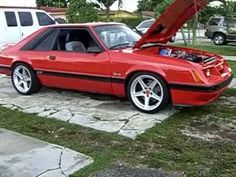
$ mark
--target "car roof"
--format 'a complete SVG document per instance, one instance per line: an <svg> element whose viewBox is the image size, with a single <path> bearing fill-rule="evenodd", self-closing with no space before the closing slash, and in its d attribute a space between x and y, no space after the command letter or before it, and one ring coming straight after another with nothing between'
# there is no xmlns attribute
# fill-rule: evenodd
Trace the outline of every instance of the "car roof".
<svg viewBox="0 0 236 177"><path fill-rule="evenodd" d="M32 8L18 8L8 7L0 6L0 11L23 11L38 12L46 12L43 10Z"/></svg>
<svg viewBox="0 0 236 177"><path fill-rule="evenodd" d="M116 25L126 25L122 23L110 22L90 22L88 23L75 23L61 24L51 25L48 27L59 27L63 28L70 27L94 27L101 26Z"/></svg>

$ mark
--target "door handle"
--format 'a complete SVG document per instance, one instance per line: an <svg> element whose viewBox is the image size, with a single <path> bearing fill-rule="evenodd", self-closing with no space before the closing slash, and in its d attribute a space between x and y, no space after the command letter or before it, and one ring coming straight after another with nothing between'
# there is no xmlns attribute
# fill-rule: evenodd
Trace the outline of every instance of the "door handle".
<svg viewBox="0 0 236 177"><path fill-rule="evenodd" d="M47 56L47 59L50 60L56 60L56 56Z"/></svg>

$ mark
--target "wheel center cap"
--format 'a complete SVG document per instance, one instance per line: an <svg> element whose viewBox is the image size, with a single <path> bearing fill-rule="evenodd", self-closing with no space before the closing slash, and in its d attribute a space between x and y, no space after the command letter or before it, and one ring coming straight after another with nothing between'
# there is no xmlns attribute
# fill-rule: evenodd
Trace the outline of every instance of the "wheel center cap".
<svg viewBox="0 0 236 177"><path fill-rule="evenodd" d="M149 90L146 90L145 93L148 97L151 93Z"/></svg>

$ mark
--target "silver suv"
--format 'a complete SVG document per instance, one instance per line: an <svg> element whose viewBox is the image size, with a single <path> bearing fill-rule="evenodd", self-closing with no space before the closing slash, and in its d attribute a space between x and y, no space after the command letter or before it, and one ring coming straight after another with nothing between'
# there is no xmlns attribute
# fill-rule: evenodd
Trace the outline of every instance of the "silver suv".
<svg viewBox="0 0 236 177"><path fill-rule="evenodd" d="M228 43L226 42L236 42L236 19L234 18L227 17L221 16L216 16L210 18L206 26L206 29L205 36L209 38L213 41L215 45L223 45Z"/></svg>

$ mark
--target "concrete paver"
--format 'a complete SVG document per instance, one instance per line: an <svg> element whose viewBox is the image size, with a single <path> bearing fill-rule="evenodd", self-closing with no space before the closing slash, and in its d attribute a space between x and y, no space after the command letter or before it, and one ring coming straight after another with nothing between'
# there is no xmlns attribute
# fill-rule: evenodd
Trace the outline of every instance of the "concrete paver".
<svg viewBox="0 0 236 177"><path fill-rule="evenodd" d="M92 163L93 159L80 153L74 151L57 145L51 144L29 137L3 129L0 129L0 177L66 177Z"/></svg>
<svg viewBox="0 0 236 177"><path fill-rule="evenodd" d="M43 117L52 118L95 129L112 133L116 133L130 138L135 139L137 135L144 133L148 129L161 122L172 115L177 111L173 108L169 108L156 114L151 115L142 113L137 111L130 105L128 101L123 101L113 97L96 95L94 94L82 94L84 93L47 89L43 89L40 93L27 96L20 95L13 89L10 78L4 76L0 76L0 105L11 109L15 109L27 113L33 113Z"/></svg>

